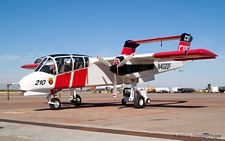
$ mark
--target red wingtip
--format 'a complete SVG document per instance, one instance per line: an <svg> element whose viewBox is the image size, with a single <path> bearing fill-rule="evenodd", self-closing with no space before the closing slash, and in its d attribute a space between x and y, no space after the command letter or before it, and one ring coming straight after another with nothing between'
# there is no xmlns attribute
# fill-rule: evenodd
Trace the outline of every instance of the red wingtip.
<svg viewBox="0 0 225 141"><path fill-rule="evenodd" d="M22 65L21 68L26 69L34 69L40 64L24 64L26 65Z"/></svg>
<svg viewBox="0 0 225 141"><path fill-rule="evenodd" d="M189 50L185 52L186 51L177 51L163 52L159 52L154 54L154 57L163 59L167 59L179 61L194 60L209 59L213 59L217 57L218 56L214 53L208 50L204 49L192 49L194 50Z"/></svg>

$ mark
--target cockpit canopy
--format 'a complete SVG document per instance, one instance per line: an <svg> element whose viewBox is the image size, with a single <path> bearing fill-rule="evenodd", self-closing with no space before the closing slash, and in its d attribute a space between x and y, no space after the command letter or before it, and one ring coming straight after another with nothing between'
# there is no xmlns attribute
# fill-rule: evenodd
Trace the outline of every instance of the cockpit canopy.
<svg viewBox="0 0 225 141"><path fill-rule="evenodd" d="M68 72L85 68L89 66L89 56L84 55L72 54L58 54L54 55L50 55L45 57L38 66L35 70L35 72L43 72L55 75L58 74L64 73Z"/></svg>

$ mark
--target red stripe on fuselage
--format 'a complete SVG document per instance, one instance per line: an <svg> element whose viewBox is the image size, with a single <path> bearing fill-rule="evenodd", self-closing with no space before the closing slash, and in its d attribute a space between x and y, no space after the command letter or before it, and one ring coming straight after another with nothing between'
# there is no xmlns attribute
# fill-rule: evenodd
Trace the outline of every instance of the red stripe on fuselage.
<svg viewBox="0 0 225 141"><path fill-rule="evenodd" d="M72 72L70 72L63 74L59 74L56 79L55 89L59 89L68 88L70 83L71 73Z"/></svg>
<svg viewBox="0 0 225 141"><path fill-rule="evenodd" d="M85 85L86 80L87 78L88 70L89 69L86 68L82 69L74 71L74 75L72 85L72 87L84 87Z"/></svg>

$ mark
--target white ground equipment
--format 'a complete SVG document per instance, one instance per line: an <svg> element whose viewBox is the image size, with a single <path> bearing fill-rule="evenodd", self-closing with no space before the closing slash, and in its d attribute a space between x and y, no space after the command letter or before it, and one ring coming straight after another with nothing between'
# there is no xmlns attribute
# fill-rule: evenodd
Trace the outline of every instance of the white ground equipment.
<svg viewBox="0 0 225 141"><path fill-rule="evenodd" d="M137 108L142 108L146 106L144 105L150 105L151 101L150 102L150 98L147 97L147 92L144 90L138 90L134 88L124 88L123 90L123 94L124 98L121 101L122 105L126 105L127 102L134 102L134 107Z"/></svg>

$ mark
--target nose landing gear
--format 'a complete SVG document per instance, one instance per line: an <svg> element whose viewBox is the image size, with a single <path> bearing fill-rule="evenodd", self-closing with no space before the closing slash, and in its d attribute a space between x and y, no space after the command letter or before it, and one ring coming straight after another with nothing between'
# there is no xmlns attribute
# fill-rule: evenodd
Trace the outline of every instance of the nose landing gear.
<svg viewBox="0 0 225 141"><path fill-rule="evenodd" d="M59 99L57 98L52 98L49 103L50 109L55 110L60 109L61 105L61 103Z"/></svg>
<svg viewBox="0 0 225 141"><path fill-rule="evenodd" d="M50 109L55 110L60 109L61 107L61 103L60 99L55 97L53 98L51 98L51 95L53 94L48 94L46 98L46 101L49 105ZM72 89L71 87L70 92L71 97L70 95L70 101L72 105L79 106L82 104L82 100L80 96L81 95L76 94L76 91L73 87Z"/></svg>

